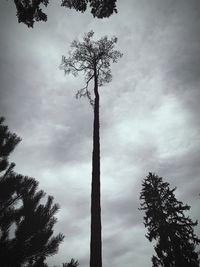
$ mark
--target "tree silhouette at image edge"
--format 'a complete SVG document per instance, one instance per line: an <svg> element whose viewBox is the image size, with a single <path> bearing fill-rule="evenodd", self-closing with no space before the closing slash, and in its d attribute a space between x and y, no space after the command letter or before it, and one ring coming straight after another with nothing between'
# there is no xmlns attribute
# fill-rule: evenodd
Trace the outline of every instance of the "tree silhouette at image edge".
<svg viewBox="0 0 200 267"><path fill-rule="evenodd" d="M59 207L58 204L53 204L53 197L48 195L46 203L42 204L40 202L45 195L44 190L37 190L38 186L38 182L33 178L21 175L14 172L15 163L9 163L9 156L14 150L16 146L21 140L17 135L9 131L8 126L4 125L4 118L0 116L0 255L1 267L49 267L45 262L46 258L57 253L59 245L63 240L64 236L60 233L53 237L53 228L57 220L54 215L58 211ZM63 267L77 267L79 262L72 259L69 263L63 263Z"/></svg>
<svg viewBox="0 0 200 267"><path fill-rule="evenodd" d="M14 0L14 1L17 11L18 22L20 23L21 22L25 24L29 27L33 27L34 23L37 21L47 21L47 17L46 13L43 12L43 8L48 6L49 2L49 0L25 0L27 1L21 0ZM108 17L113 14L113 12L117 13L116 4L116 0L65 0L61 0L61 6L72 9L75 9L76 11L85 12L88 6L89 5L91 9L91 12L94 17L100 18L104 18Z"/></svg>
<svg viewBox="0 0 200 267"><path fill-rule="evenodd" d="M154 248L157 256L153 255L152 262L154 267L162 266L165 267L199 267L199 256L195 249L198 244L200 244L200 240L194 233L193 227L197 226L197 221L194 222L187 216L183 213L191 208L190 207L177 200L174 194L176 188L170 189L169 183L163 181L163 179L155 174L149 173L149 175L143 180L141 193L140 195L141 205L140 209L145 211L144 224L148 231L146 236L150 241L154 240L157 242Z"/></svg>

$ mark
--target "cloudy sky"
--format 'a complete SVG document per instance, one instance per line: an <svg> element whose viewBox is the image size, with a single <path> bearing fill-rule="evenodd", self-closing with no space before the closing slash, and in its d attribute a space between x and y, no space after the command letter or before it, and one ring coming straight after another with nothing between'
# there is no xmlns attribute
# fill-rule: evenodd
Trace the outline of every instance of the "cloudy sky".
<svg viewBox="0 0 200 267"><path fill-rule="evenodd" d="M146 230L143 224L143 213L138 210L142 179L151 171L165 178L172 187L177 186L177 198L192 206L189 215L194 219L200 219L199 209L200 201L200 104L200 0L124 0L117 3L118 13L106 20L93 19L89 12L82 14L59 6L59 1L53 1L46 10L48 17L48 22L35 23L33 30L17 22L16 11L12 0L0 2L0 20L1 24L0 57L1 77L0 114L6 117L6 122L11 130L23 138L11 158L16 164L16 171L36 178L40 183L40 188L53 195L61 207L57 215L58 221L54 231L64 233L66 237L59 250L58 254L48 260L51 266L67 261L73 257L79 260L81 267L87 267L89 262L91 157L92 147L92 124L93 116L91 107L86 99L76 100L74 96L77 90L83 86L83 77L64 76L63 71L59 70L62 55L67 55L70 43L73 39L82 37L84 33L93 29L97 38L105 35L118 37L117 47L124 55L117 64L112 66L113 81L100 89L101 99L101 173L102 207L103 267L130 267L134 266L145 267L151 266L151 258L153 251L153 246L145 237ZM200 236L199 225L195 231Z"/></svg>

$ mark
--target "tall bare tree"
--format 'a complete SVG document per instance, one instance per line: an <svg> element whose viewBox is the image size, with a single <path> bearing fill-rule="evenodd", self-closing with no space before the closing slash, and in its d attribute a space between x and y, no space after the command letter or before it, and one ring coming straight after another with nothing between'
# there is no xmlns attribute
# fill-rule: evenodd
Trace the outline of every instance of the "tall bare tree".
<svg viewBox="0 0 200 267"><path fill-rule="evenodd" d="M68 57L62 56L61 70L63 68L66 74L72 73L75 77L81 71L85 76L85 87L77 91L76 97L78 98L84 96L88 98L94 109L93 136L92 172L91 205L91 232L90 255L90 267L102 267L102 252L101 229L101 213L100 190L100 137L99 132L100 128L99 117L99 87L106 83L110 82L112 78L110 66L110 62L116 63L121 56L122 58L122 53L114 49L117 39L116 37L112 37L109 41L107 35L96 41L92 40L94 32L90 30L83 38L83 42L76 40L71 43L71 50ZM93 82L93 90L92 92L89 86Z"/></svg>

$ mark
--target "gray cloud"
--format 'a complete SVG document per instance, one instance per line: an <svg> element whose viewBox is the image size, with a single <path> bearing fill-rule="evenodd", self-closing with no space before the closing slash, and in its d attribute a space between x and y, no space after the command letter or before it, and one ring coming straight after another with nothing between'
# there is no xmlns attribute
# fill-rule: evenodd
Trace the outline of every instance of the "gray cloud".
<svg viewBox="0 0 200 267"><path fill-rule="evenodd" d="M83 86L83 78L66 77L58 68L62 55L67 53L71 41L92 28L98 37L104 35L115 35L119 38L117 47L125 54L118 64L112 65L113 81L100 89L101 93L101 154L103 245L103 258L104 266L150 266L153 247L145 237L146 230L143 225L143 214L138 209L142 179L151 171L163 177L172 187L177 186L177 195L180 200L191 205L190 215L195 219L199 219L199 143L199 58L200 24L199 17L200 5L198 0L153 0L150 5L147 0L137 1L118 1L118 14L104 20L93 19L88 12L82 14L59 7L55 1L47 8L48 22L35 24L34 29L28 29L17 21L12 1L1 2L1 17L0 66L1 70L0 111L5 117L9 127L23 138L11 159L16 162L16 171L35 177L39 180L41 188L55 197L55 201L61 204L56 231L65 233L66 238L57 255L47 260L52 266L68 260L72 257L79 259L81 266L86 267L89 263L90 199L92 137L92 110L86 99L75 100L74 93Z"/></svg>

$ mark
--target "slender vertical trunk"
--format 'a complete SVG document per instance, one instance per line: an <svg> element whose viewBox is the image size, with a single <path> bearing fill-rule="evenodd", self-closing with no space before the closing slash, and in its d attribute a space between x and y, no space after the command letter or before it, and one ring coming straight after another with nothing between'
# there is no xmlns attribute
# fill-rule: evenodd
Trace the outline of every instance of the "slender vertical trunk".
<svg viewBox="0 0 200 267"><path fill-rule="evenodd" d="M90 267L102 267L102 252L101 229L101 212L100 189L100 140L99 131L100 127L99 120L99 105L98 82L98 78L96 72L94 74L94 88L95 98L94 113L93 136L93 147L92 164L92 168L91 203L91 232L90 255Z"/></svg>

